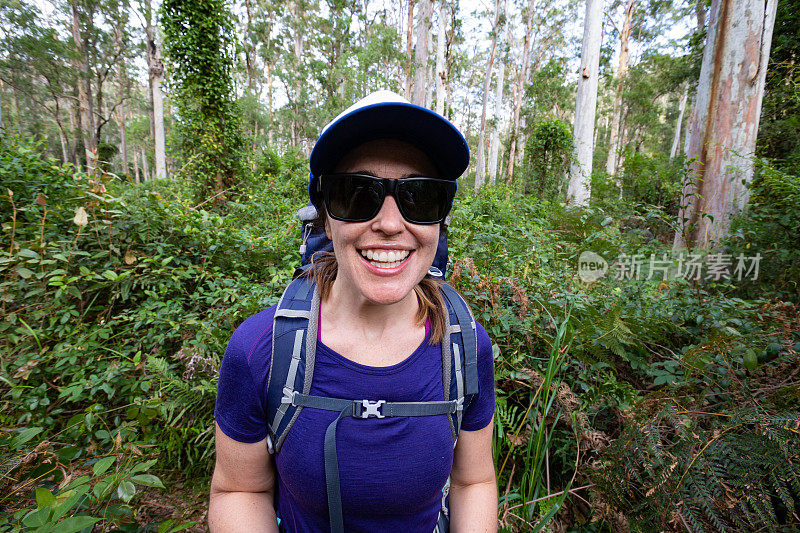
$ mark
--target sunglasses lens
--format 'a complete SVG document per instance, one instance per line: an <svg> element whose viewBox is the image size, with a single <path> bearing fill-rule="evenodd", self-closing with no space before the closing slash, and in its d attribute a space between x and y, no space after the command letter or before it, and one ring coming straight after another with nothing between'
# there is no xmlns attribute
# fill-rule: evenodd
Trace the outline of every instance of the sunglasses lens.
<svg viewBox="0 0 800 533"><path fill-rule="evenodd" d="M408 178L400 181L397 191L397 200L400 211L409 222L421 224L428 224L438 222L444 219L448 211L452 198L451 185L449 183L425 179Z"/></svg>
<svg viewBox="0 0 800 533"><path fill-rule="evenodd" d="M339 219L351 221L364 221L369 220L377 214L381 207L385 196L381 182L369 178L356 175L344 175L329 178L328 182L324 184L326 191L327 208L332 216Z"/></svg>

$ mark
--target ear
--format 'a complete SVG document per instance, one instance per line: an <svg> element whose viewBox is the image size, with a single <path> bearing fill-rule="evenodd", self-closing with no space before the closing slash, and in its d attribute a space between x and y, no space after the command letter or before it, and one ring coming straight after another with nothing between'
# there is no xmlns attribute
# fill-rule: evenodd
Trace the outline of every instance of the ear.
<svg viewBox="0 0 800 533"><path fill-rule="evenodd" d="M329 240L333 240L331 239L330 222L330 218L326 217L325 220L324 224L324 228L326 236Z"/></svg>

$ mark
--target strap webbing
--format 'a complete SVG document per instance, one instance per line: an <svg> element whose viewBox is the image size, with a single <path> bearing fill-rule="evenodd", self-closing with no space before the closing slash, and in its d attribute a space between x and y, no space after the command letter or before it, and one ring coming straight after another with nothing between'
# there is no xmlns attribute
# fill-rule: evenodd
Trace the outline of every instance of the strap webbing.
<svg viewBox="0 0 800 533"><path fill-rule="evenodd" d="M315 396L294 391L291 397L291 405L339 412L338 416L332 421L326 430L324 442L324 456L329 518L332 533L344 533L339 472L336 448L336 429L340 420L344 417L363 418L379 418L409 416L432 416L461 412L463 402L457 401L405 402L393 402L362 400L353 400Z"/></svg>
<svg viewBox="0 0 800 533"><path fill-rule="evenodd" d="M409 402L380 402L380 417L404 417L431 416L456 413L460 407L458 400L451 401ZM295 392L291 402L293 405L331 411L342 412L348 410L344 415L356 418L373 418L365 415L364 402L375 405L377 401L365 400L353 400L315 396Z"/></svg>

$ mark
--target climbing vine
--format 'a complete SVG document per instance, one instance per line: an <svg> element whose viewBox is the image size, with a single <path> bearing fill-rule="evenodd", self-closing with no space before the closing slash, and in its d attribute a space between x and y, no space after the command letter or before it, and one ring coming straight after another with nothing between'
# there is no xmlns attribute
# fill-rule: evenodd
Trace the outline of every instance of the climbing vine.
<svg viewBox="0 0 800 533"><path fill-rule="evenodd" d="M215 205L224 202L230 190L241 176L243 140L234 92L231 70L234 60L234 32L233 17L225 0L201 0L190 2L179 0L166 0L162 3L161 12L164 35L164 47L172 75L170 83L180 157L181 174L200 187L199 194L205 198L213 195Z"/></svg>

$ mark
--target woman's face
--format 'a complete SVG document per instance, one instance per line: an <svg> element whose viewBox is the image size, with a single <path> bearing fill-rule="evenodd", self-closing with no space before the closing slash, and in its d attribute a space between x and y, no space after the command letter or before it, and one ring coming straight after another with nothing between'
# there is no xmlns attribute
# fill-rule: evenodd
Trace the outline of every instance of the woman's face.
<svg viewBox="0 0 800 533"><path fill-rule="evenodd" d="M380 211L373 219L365 222L344 222L326 217L325 230L333 245L338 264L335 290L343 290L377 304L390 304L398 302L411 295L413 289L423 278L432 264L438 244L439 224L420 225L407 222L400 214L395 199L388 194ZM363 144L345 155L334 170L335 173L351 172L392 179L419 176L438 177L436 167L424 153L406 142L389 139L380 139Z"/></svg>

